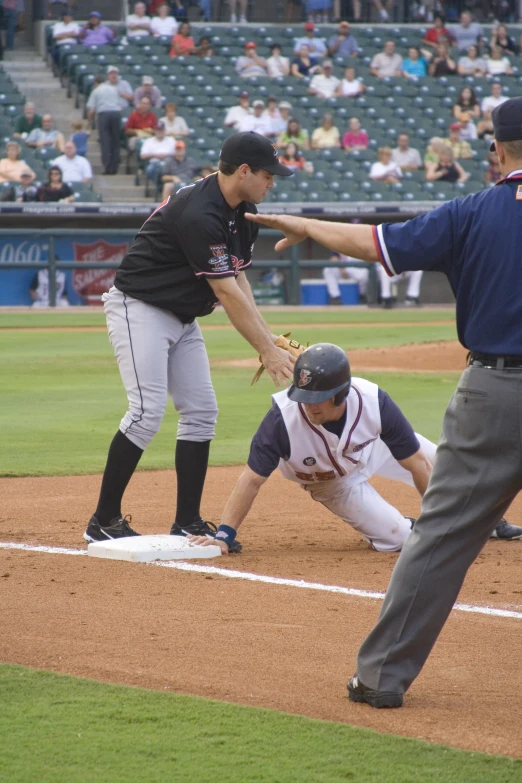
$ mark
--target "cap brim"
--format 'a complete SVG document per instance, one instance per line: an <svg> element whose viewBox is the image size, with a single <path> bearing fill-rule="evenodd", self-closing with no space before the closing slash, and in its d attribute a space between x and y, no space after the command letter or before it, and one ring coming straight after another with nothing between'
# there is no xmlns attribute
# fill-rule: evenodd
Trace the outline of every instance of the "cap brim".
<svg viewBox="0 0 522 783"><path fill-rule="evenodd" d="M259 167L265 170L274 175L282 176L284 177L291 176L295 173L291 169L284 165L278 162L270 165Z"/></svg>

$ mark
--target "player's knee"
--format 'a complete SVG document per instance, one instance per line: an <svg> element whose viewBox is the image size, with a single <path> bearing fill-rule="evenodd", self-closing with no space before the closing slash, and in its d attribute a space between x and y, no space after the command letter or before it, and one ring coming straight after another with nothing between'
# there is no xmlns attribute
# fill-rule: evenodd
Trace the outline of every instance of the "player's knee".
<svg viewBox="0 0 522 783"><path fill-rule="evenodd" d="M217 404L207 409L181 415L178 424L178 438L189 440L199 441L212 440L215 435L215 426L217 421L218 413Z"/></svg>
<svg viewBox="0 0 522 783"><path fill-rule="evenodd" d="M145 449L150 442L160 429L164 414L164 409L146 412L141 411L137 412L128 412L121 422L120 429L131 441L141 449Z"/></svg>
<svg viewBox="0 0 522 783"><path fill-rule="evenodd" d="M395 552L401 550L411 531L411 523L406 518L401 518L393 523L388 530L383 530L381 536L371 539L372 546L376 551L383 552Z"/></svg>

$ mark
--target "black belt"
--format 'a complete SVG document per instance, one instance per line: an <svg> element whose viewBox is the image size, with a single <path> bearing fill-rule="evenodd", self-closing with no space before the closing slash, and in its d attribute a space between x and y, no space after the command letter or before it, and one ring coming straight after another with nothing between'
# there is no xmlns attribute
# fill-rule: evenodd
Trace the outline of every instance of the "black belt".
<svg viewBox="0 0 522 783"><path fill-rule="evenodd" d="M510 355L501 356L471 352L469 354L469 365L472 366L498 370L513 369L518 369L522 370L522 356L508 356Z"/></svg>

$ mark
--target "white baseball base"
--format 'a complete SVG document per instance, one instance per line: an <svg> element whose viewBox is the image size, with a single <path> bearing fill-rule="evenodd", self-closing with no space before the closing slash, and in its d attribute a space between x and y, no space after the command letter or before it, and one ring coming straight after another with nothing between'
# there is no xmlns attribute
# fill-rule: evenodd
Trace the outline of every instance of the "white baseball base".
<svg viewBox="0 0 522 783"><path fill-rule="evenodd" d="M151 562L159 560L195 559L212 558L222 555L221 548L217 545L202 546L192 544L185 536L159 535L145 535L91 543L88 546L88 556L135 562Z"/></svg>

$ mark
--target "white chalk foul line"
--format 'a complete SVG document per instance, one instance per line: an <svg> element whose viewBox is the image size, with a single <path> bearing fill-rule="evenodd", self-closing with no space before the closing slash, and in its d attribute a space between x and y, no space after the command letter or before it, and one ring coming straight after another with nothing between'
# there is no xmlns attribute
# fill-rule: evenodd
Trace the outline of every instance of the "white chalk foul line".
<svg viewBox="0 0 522 783"><path fill-rule="evenodd" d="M339 594L370 599L383 600L386 593L362 590L358 589L283 578L215 567L174 561L156 561L145 565L168 568L184 571L200 573L250 581ZM87 550L82 550L17 543L0 542L0 549L21 550L51 554L72 555L87 556ZM490 607L458 603L454 605L454 610L471 613L522 620L522 612L494 608Z"/></svg>

